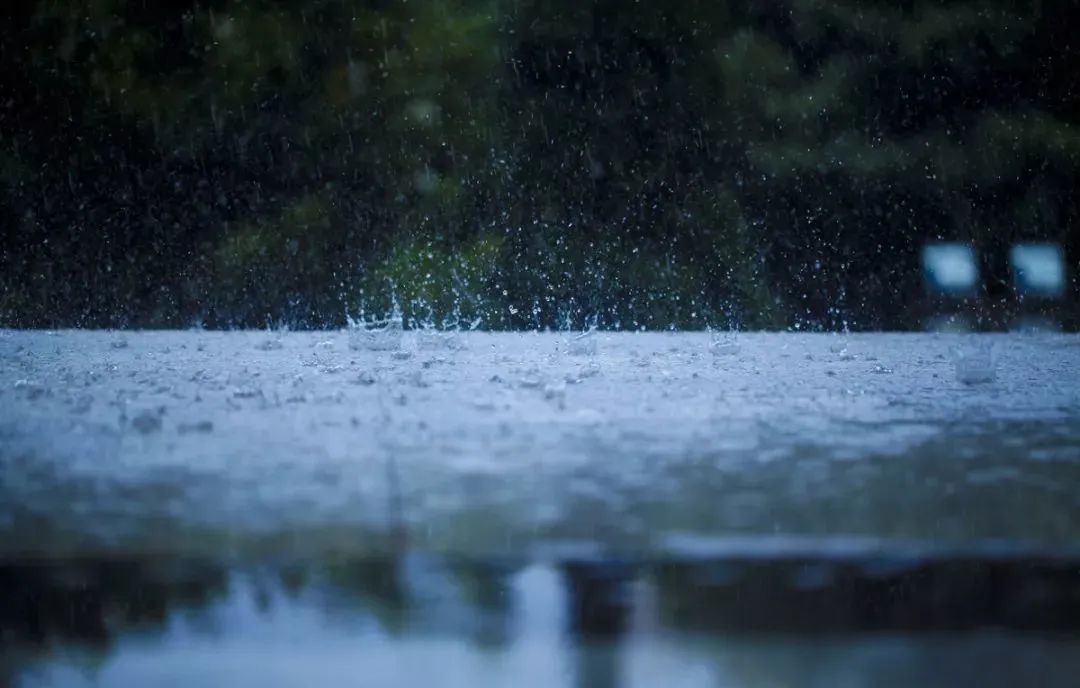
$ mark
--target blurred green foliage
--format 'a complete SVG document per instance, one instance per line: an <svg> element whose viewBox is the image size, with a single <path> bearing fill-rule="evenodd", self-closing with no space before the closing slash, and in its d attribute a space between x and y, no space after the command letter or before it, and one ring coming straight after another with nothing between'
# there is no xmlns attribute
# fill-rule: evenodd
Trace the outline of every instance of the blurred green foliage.
<svg viewBox="0 0 1080 688"><path fill-rule="evenodd" d="M340 326L349 314L383 315L398 306L409 320L449 326L477 321L490 328L573 327L919 327L921 290L918 254L925 240L972 240L983 257L985 313L999 323L1010 306L1007 246L1024 237L1060 241L1070 259L1071 299L1076 304L1080 225L1080 43L1069 29L1080 21L1078 3L998 0L690 0L686 2L574 0L11 0L0 24L0 322L10 326Z"/></svg>

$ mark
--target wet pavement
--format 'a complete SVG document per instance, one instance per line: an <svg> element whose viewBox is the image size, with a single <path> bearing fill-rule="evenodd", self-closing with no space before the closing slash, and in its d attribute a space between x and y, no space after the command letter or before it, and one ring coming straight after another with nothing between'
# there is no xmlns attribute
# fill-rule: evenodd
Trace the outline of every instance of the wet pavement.
<svg viewBox="0 0 1080 688"><path fill-rule="evenodd" d="M556 334L283 332L0 332L0 574L5 592L0 627L0 681L20 685L143 685L229 682L234 685L902 685L1070 685L1080 661L1080 464L1080 336L1057 334L962 335L660 334Z"/></svg>
<svg viewBox="0 0 1080 688"><path fill-rule="evenodd" d="M520 555L544 547L597 547L634 554L662 549L671 535L766 534L849 536L954 543L1001 539L1053 546L1076 545L1080 518L1080 337L1073 335L851 335L746 334L715 345L707 334L596 334L589 348L559 334L459 334L446 341L408 333L389 350L343 332L295 333L241 332L5 332L0 333L0 552L62 555L151 550L180 555L267 548L376 554L386 550L388 529L405 525L414 545L439 553ZM957 352L983 347L994 357L991 382L964 384Z"/></svg>

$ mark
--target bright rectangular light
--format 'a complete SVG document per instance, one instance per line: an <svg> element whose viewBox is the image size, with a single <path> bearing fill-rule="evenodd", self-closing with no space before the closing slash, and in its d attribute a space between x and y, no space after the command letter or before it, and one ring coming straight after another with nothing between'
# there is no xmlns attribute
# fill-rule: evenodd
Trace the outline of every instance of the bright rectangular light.
<svg viewBox="0 0 1080 688"><path fill-rule="evenodd" d="M1010 261L1017 290L1024 294L1048 297L1059 297L1064 293L1066 277L1063 252L1059 244L1048 243L1020 243L1013 246L1010 252Z"/></svg>
<svg viewBox="0 0 1080 688"><path fill-rule="evenodd" d="M924 245L922 254L924 278L930 290L953 295L964 295L974 291L979 277L979 273L974 250L970 244L959 242L941 242Z"/></svg>

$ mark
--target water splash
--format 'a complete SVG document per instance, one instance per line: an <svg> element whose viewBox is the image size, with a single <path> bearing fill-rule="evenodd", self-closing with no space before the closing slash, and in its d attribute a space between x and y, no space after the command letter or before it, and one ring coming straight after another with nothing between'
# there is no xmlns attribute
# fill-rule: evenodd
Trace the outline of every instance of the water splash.
<svg viewBox="0 0 1080 688"><path fill-rule="evenodd" d="M348 331L350 348L356 350L381 351L401 351L404 337L404 327L402 314L396 307L390 317L384 320L364 320L361 312L361 319L357 320L350 318Z"/></svg>
<svg viewBox="0 0 1080 688"><path fill-rule="evenodd" d="M570 355L581 356L595 356L598 350L598 338L595 333L597 331L595 327L590 328L574 337L567 342L567 350Z"/></svg>
<svg viewBox="0 0 1080 688"><path fill-rule="evenodd" d="M996 359L992 346L988 343L982 343L972 342L952 349L950 353L955 367L957 381L963 384L970 385L992 383L996 378Z"/></svg>
<svg viewBox="0 0 1080 688"><path fill-rule="evenodd" d="M709 349L714 356L733 356L738 354L741 348L738 338L738 334L734 331L722 332L713 331L710 338Z"/></svg>

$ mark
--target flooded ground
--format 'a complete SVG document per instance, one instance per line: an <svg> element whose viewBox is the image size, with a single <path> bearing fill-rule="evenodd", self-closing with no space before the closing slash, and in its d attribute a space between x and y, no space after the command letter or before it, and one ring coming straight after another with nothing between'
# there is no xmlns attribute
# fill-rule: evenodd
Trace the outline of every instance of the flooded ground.
<svg viewBox="0 0 1080 688"><path fill-rule="evenodd" d="M522 554L546 546L594 546L634 553L662 547L670 534L752 534L843 535L953 543L1005 539L1045 545L1076 545L1080 517L1080 338L1073 335L828 335L750 334L713 342L707 334L594 334L588 348L563 335L462 333L445 340L408 333L390 346L351 339L348 333L188 332L0 332L0 552L64 555L134 550L196 555L261 547L379 553L389 526L407 526L414 545L449 554ZM989 347L994 379L976 384L961 383L957 352Z"/></svg>
<svg viewBox="0 0 1080 688"><path fill-rule="evenodd" d="M1080 336L1055 334L994 335L594 334L581 340L562 334L181 332L0 332L0 574L5 592L1 685L136 685L218 683L241 685L710 685L714 686L1069 685L1080 663L1074 608L1080 594Z"/></svg>
<svg viewBox="0 0 1080 688"><path fill-rule="evenodd" d="M1055 613L1068 627L1055 630L981 627L988 617L1026 598L1053 579L1015 588L992 607L982 598L944 599L942 585L925 583L942 573L942 564L875 574L901 590L888 612L875 605L891 598L863 587L871 578L852 576L857 566L838 564L849 580L823 580L823 564L759 562L752 565L666 563L634 575L610 562L572 565L444 562L413 553L396 560L335 559L312 563L217 566L203 562L135 561L27 563L0 568L8 601L0 621L5 645L0 660L10 686L250 685L255 686L357 685L688 686L1071 686L1080 667L1077 601ZM1009 569L999 561L992 575L979 577L979 566L966 567L978 580L968 594ZM780 600L767 605L764 597L780 594ZM1075 564L1068 580L1076 591Z"/></svg>

